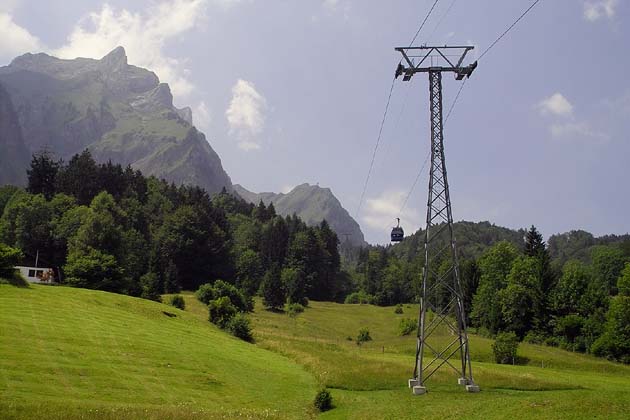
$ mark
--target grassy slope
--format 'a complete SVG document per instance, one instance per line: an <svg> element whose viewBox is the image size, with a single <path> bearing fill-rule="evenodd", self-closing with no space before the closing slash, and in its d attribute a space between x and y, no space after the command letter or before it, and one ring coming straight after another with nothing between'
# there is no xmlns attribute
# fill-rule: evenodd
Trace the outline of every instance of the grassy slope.
<svg viewBox="0 0 630 420"><path fill-rule="evenodd" d="M24 417L33 418L105 417L160 418L253 417L278 417L303 418L311 415L310 406L316 388L314 378L298 366L284 358L233 338L218 330L204 319L162 304L108 293L67 288L38 286L22 289L0 284L0 418ZM169 318L163 311L177 315Z"/></svg>
<svg viewBox="0 0 630 420"><path fill-rule="evenodd" d="M471 337L474 374L483 391L479 394L467 394L454 384L456 378L445 370L428 383L430 394L414 398L405 386L413 363L414 337L398 337L396 331L400 317L414 317L418 307L406 306L404 315L395 315L392 308L312 302L311 308L296 318L261 310L259 301L253 317L257 346L242 343L213 328L206 320L208 310L190 294L186 294L187 310L183 312L160 304L107 293L57 287L34 287L24 290L0 284L0 417L109 418L308 417L313 414L309 407L318 382L332 388L336 409L324 414L324 418L547 418L626 418L630 408L630 367L546 347L523 345L519 355L528 359L528 366L504 366L491 363L490 339ZM375 340L361 347L346 339L365 325ZM263 347L282 354L305 367L306 371L285 359L259 348ZM177 317L167 317L163 311L174 313Z"/></svg>
<svg viewBox="0 0 630 420"><path fill-rule="evenodd" d="M417 306L406 306L404 315L395 315L392 308L312 302L311 308L296 318L259 310L254 315L255 335L259 345L286 355L303 365L317 377L320 382L332 388L336 408L322 416L326 418L471 418L627 418L630 408L630 367L615 364L588 356L571 353L548 347L522 345L518 354L529 359L527 366L505 366L492 363L491 340L471 335L471 350L475 377L482 390L481 394L468 394L456 385L456 376L445 369L428 383L430 394L415 398L406 387L406 381L411 375L415 342L414 337L397 337L397 327L400 317L416 317ZM346 337L356 337L359 327L368 327L374 340L360 348ZM188 300L190 311L200 316L205 312L189 295Z"/></svg>

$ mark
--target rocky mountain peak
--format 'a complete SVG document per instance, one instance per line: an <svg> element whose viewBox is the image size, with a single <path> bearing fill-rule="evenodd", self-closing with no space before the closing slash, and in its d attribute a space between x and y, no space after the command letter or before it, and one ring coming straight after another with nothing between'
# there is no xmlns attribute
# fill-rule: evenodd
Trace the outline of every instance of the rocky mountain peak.
<svg viewBox="0 0 630 420"><path fill-rule="evenodd" d="M100 62L106 67L113 70L120 69L126 67L128 64L126 52L122 46L118 46L113 50L101 59Z"/></svg>

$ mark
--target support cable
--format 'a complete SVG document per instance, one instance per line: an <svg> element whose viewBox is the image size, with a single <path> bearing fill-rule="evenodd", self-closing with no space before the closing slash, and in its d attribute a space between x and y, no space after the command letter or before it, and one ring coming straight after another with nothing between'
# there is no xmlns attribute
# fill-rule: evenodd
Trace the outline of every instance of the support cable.
<svg viewBox="0 0 630 420"><path fill-rule="evenodd" d="M449 6L444 14L440 19L433 29L429 36L427 38L428 42L429 42L439 27L448 15L453 7L457 0L452 0L451 4Z"/></svg>
<svg viewBox="0 0 630 420"><path fill-rule="evenodd" d="M359 219L358 218L369 182L370 177L373 170L374 165L376 156L380 143L384 126L387 116L396 79L397 78L393 77L391 85L383 116L378 134L370 165L363 189L360 199L355 218Z"/></svg>
<svg viewBox="0 0 630 420"><path fill-rule="evenodd" d="M426 23L433 11L439 1L440 0L435 0L435 1L424 19L419 28L415 34L409 46L412 47L419 35Z"/></svg>
<svg viewBox="0 0 630 420"><path fill-rule="evenodd" d="M481 60L500 40L506 35L526 16L541 0L535 0L529 7L529 8L524 11L515 22L502 33L484 52L480 55L478 60Z"/></svg>

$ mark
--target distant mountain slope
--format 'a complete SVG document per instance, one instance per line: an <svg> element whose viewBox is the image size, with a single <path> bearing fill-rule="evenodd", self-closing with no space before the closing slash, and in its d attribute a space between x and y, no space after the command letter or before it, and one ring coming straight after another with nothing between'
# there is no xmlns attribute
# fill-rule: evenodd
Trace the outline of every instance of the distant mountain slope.
<svg viewBox="0 0 630 420"><path fill-rule="evenodd" d="M26 173L24 169L30 163L30 154L24 143L18 117L15 111L9 95L1 84L0 86L0 185L8 184L23 185L26 181Z"/></svg>
<svg viewBox="0 0 630 420"><path fill-rule="evenodd" d="M224 187L231 189L231 180L223 169L220 159L207 142L205 136L193 127L191 111L187 108L181 110L174 107L169 85L160 82L155 73L128 64L124 49L119 47L100 60L78 58L74 60L63 60L44 54L27 54L17 58L8 66L0 68L0 83L4 84L11 97L30 153L46 148L65 160L88 147L98 161L110 160L142 170L147 175L154 175L177 183L196 184L213 193Z"/></svg>
<svg viewBox="0 0 630 420"><path fill-rule="evenodd" d="M277 213L284 216L296 214L309 225L316 225L325 219L343 242L347 235L349 241L354 245L366 245L365 239L359 225L344 208L329 188L323 188L305 183L296 187L287 194L266 192L256 194L239 185L234 185L234 191L247 201L256 204L261 200L266 204L273 203Z"/></svg>

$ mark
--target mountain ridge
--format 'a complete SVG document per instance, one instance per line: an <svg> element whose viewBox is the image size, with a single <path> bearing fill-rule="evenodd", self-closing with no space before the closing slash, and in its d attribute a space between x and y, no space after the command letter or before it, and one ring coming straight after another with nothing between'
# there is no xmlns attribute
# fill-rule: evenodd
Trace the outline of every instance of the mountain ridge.
<svg viewBox="0 0 630 420"><path fill-rule="evenodd" d="M367 245L362 231L359 225L341 204L330 188L323 188L318 185L312 185L305 183L297 186L287 193L277 193L269 192L255 193L248 190L239 184L234 184L234 191L246 201L256 204L262 200L266 205L273 204L277 213L283 216L295 214L311 226L316 225L326 220L342 242L347 239L352 245L359 246Z"/></svg>
<svg viewBox="0 0 630 420"><path fill-rule="evenodd" d="M194 127L190 108L177 109L173 104L173 97L168 84L160 82L156 74L151 71L128 64L124 47L118 47L99 60L83 58L70 60L60 59L43 53L23 55L14 59L8 66L0 67L0 81L6 88L13 102L23 132L24 142L30 154L44 149L52 151L60 158L66 159L88 148L97 161L104 162L110 160L142 170L144 174L156 176L178 184L192 184L201 186L211 193L219 192L223 188L232 191L232 183L219 158L203 134Z"/></svg>

